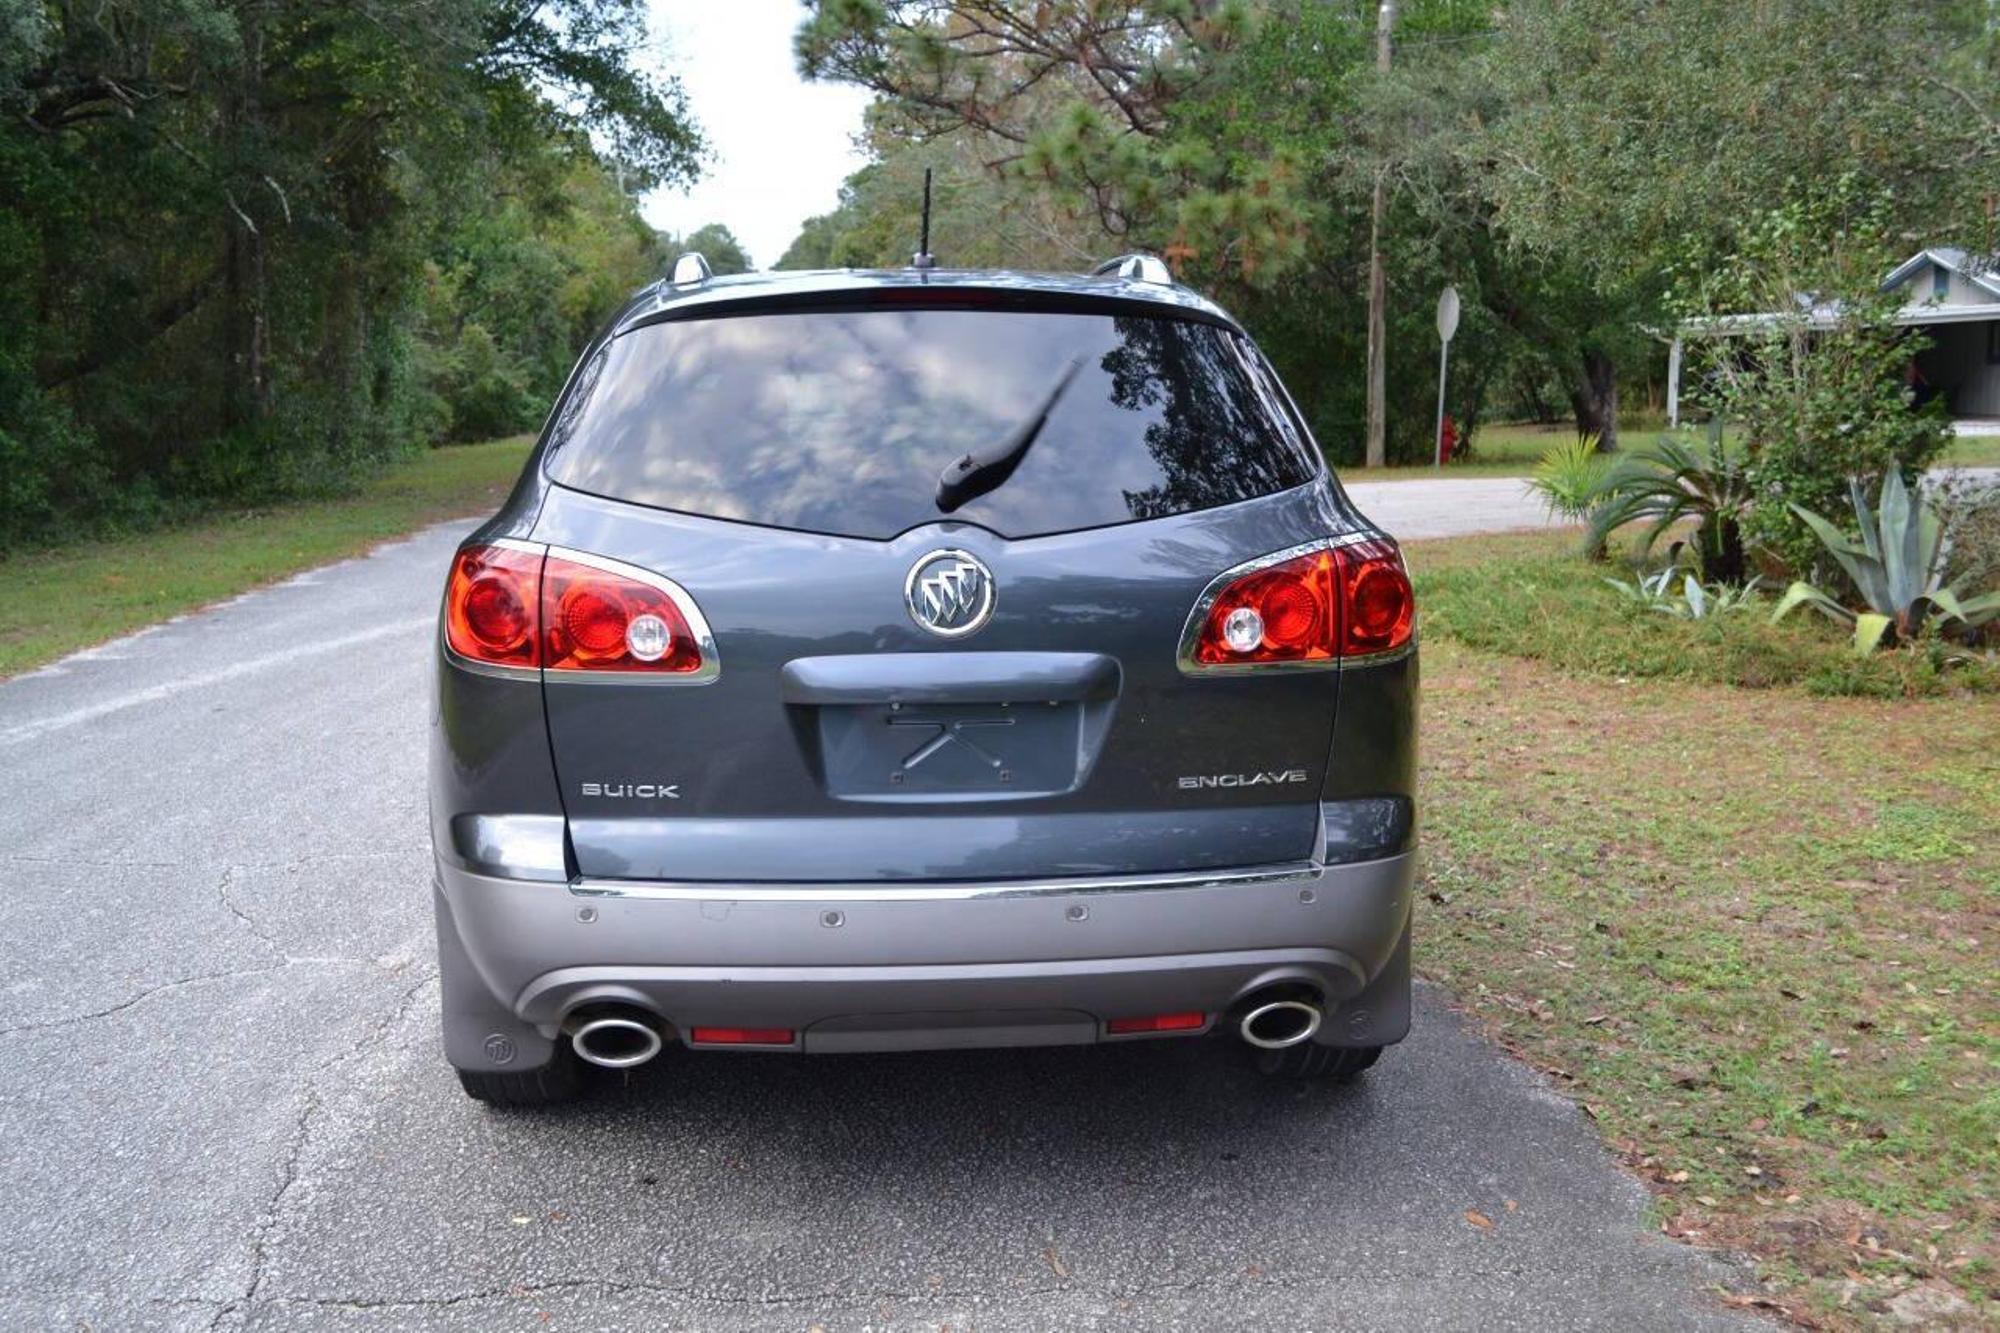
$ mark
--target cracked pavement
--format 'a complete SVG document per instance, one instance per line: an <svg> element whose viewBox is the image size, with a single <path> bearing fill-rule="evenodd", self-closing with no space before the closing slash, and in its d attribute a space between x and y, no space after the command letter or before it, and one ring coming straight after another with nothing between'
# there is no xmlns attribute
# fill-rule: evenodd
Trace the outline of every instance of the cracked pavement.
<svg viewBox="0 0 2000 1333"><path fill-rule="evenodd" d="M1412 1039L1349 1089L1265 1084L1225 1045L1168 1041L1110 1048L865 1057L668 1056L554 1114L495 1114L463 1098L439 1054L423 781L429 616L460 526L453 524L0 684L0 879L10 911L0 950L0 1326L108 1328L1143 1327L1730 1328L1748 1323L1712 1298L1744 1270L1656 1235L1641 1187L1618 1171L1574 1106L1460 1025L1439 993L1424 990Z"/></svg>

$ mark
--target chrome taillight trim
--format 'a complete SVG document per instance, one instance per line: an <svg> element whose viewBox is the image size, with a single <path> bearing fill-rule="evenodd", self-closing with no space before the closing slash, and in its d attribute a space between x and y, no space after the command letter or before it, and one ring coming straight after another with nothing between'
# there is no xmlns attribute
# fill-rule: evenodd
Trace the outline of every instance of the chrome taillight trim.
<svg viewBox="0 0 2000 1333"><path fill-rule="evenodd" d="M668 597L685 620L700 653L700 665L692 672L644 671L598 671L586 669L545 667L540 670L546 684L621 684L659 686L697 686L712 683L720 674L719 654L711 628L692 595L675 581L648 569L573 548L551 545L546 548L548 556L579 564L650 586Z"/></svg>

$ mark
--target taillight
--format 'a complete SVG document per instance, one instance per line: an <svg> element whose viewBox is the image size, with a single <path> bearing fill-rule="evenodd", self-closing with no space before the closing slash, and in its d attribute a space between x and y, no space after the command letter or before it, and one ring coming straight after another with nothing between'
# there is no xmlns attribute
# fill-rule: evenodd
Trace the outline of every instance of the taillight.
<svg viewBox="0 0 2000 1333"><path fill-rule="evenodd" d="M1347 545L1324 546L1246 569L1205 594L1184 660L1191 670L1249 668L1264 665L1336 665L1341 658L1363 657L1399 649L1411 639L1415 599L1398 548L1390 540L1372 538Z"/></svg>
<svg viewBox="0 0 2000 1333"><path fill-rule="evenodd" d="M473 546L460 551L454 560L446 595L446 638L453 652L476 663L532 669L540 665L536 611L542 552L501 546Z"/></svg>
<svg viewBox="0 0 2000 1333"><path fill-rule="evenodd" d="M707 625L691 598L677 585L647 571L580 552L510 543L468 546L456 555L447 589L445 618L447 643L454 654L473 663L531 671L645 673L659 679L699 683L715 678L719 667Z"/></svg>
<svg viewBox="0 0 2000 1333"><path fill-rule="evenodd" d="M1335 550L1340 565L1343 612L1342 657L1366 656L1399 649L1408 643L1413 632L1415 608L1413 590L1400 551L1392 541L1371 539Z"/></svg>
<svg viewBox="0 0 2000 1333"><path fill-rule="evenodd" d="M541 598L545 669L552 671L699 673L704 667L703 647L672 589L659 583L608 567L551 552L543 572Z"/></svg>

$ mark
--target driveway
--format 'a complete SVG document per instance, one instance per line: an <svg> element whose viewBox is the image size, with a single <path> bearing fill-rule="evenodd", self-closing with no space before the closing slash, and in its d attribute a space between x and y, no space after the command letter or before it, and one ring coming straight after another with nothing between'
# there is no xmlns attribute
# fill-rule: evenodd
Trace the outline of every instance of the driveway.
<svg viewBox="0 0 2000 1333"><path fill-rule="evenodd" d="M1529 530L1553 526L1546 505L1529 490L1525 480L1518 477L1443 478L1344 483L1344 489L1364 515L1402 541L1516 530Z"/></svg>
<svg viewBox="0 0 2000 1333"><path fill-rule="evenodd" d="M576 1108L540 1115L495 1114L463 1098L439 1056L423 782L430 618L457 524L0 684L0 885L10 920L0 945L0 1326L105 1328L1140 1327L1726 1328L1741 1325L1711 1294L1743 1271L1658 1236L1642 1188L1617 1170L1575 1107L1459 1024L1441 993L1422 991L1414 1037L1354 1088L1270 1086L1245 1070L1234 1047L1167 1042L1103 1049L799 1060L737 1055L665 1058Z"/></svg>

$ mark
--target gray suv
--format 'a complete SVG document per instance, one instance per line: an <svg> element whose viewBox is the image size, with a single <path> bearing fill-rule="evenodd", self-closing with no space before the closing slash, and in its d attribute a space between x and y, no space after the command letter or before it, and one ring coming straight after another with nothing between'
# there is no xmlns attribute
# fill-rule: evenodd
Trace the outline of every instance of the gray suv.
<svg viewBox="0 0 2000 1333"><path fill-rule="evenodd" d="M1347 1077L1365 1068L1409 1026L1417 668L1412 591L1398 548L1345 498L1271 367L1235 321L1139 255L1079 276L923 269L711 277L696 256L630 302L582 356L509 500L454 556L440 619L430 785L446 1055L472 1097L523 1106L571 1096L587 1065L636 1067L672 1043L702 1051L847 1052L1098 1043L1223 1034L1276 1074Z"/></svg>

